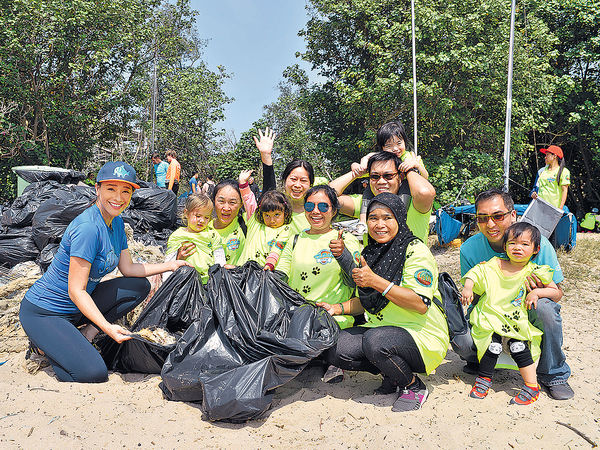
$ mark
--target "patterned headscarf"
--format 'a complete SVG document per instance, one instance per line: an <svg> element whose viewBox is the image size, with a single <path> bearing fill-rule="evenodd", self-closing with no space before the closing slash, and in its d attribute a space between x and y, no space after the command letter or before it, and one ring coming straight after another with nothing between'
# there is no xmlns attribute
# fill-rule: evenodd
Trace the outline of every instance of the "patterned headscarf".
<svg viewBox="0 0 600 450"><path fill-rule="evenodd" d="M400 285L405 261L407 248L410 242L417 239L406 225L406 208L399 196L389 193L382 193L373 198L367 209L367 217L373 209L384 206L392 211L398 224L398 232L388 243L377 243L369 234L369 242L362 253L366 262L374 273L391 282ZM375 314L382 310L389 302L382 294L372 288L358 288L361 305L370 313Z"/></svg>

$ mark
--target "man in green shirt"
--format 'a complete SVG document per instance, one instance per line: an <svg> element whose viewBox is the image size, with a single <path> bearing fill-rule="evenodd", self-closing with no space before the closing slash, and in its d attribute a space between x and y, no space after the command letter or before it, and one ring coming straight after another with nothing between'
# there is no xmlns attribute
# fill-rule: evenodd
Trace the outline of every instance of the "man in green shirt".
<svg viewBox="0 0 600 450"><path fill-rule="evenodd" d="M369 185L374 196L386 192L400 195L404 202L407 209L407 216L406 223L415 236L426 242L429 231L429 220L435 195L435 189L415 168L405 172L400 172L399 168L401 163L400 159L394 154L389 152L378 152L369 159L367 170L369 177ZM338 192L341 213L351 217L359 217L363 199L362 195L341 195L345 188L357 178L361 177L365 174L351 171L334 180L328 184Z"/></svg>

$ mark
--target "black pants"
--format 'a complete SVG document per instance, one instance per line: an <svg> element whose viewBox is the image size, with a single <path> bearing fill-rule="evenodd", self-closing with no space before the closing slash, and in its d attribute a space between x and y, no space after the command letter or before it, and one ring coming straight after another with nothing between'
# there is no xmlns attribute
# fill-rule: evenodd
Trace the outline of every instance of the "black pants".
<svg viewBox="0 0 600 450"><path fill-rule="evenodd" d="M479 366L479 376L486 377L491 379L493 375L495 366L499 356L499 354L494 354L488 349L482 357ZM525 346L525 349L519 352L510 351L512 357L519 368L527 367L533 363L532 355L527 342L524 342ZM492 343L502 343L502 338L498 334L494 333L492 337ZM519 342L523 342L515 339L511 339L507 342L510 344Z"/></svg>
<svg viewBox="0 0 600 450"><path fill-rule="evenodd" d="M20 313L20 320L24 330L33 344L45 353L53 367L56 375L60 381L81 382L102 382L107 380L108 374L107 368L102 358L98 352L76 327L90 321L80 313L69 314L53 312L37 306L25 299L21 302ZM90 295L108 322L113 322L128 313L147 297L150 290L150 284L146 278L121 277L99 283Z"/></svg>
<svg viewBox="0 0 600 450"><path fill-rule="evenodd" d="M414 372L421 373L425 372L425 366L419 350L414 340L408 331L401 327L389 326L384 326L375 328L353 327L341 331L336 345L327 351L325 357L328 363L344 369L358 371L367 371L375 374L380 373L394 383L402 388L408 385L412 380Z"/></svg>
<svg viewBox="0 0 600 450"><path fill-rule="evenodd" d="M171 190L177 195L178 194L179 186L179 181L174 181L173 185ZM167 189L169 185L169 181L167 179L166 183Z"/></svg>

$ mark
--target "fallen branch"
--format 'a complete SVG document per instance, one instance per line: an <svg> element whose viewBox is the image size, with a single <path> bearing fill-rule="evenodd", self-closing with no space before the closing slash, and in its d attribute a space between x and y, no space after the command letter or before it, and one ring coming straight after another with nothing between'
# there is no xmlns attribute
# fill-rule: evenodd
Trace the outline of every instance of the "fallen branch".
<svg viewBox="0 0 600 450"><path fill-rule="evenodd" d="M592 447L593 448L597 447L597 444L586 435L582 432L578 430L574 427L568 424L558 421L556 421L556 423L565 427L571 430L587 441Z"/></svg>

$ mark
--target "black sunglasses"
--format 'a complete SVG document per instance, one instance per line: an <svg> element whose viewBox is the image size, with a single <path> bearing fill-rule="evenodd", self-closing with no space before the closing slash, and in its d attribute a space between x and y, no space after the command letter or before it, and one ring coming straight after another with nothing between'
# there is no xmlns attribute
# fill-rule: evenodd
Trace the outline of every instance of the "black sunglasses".
<svg viewBox="0 0 600 450"><path fill-rule="evenodd" d="M476 215L476 219L478 223L486 223L488 222L490 218L496 223L502 221L506 216L512 212L512 211L513 210L502 213L497 213L489 215Z"/></svg>
<svg viewBox="0 0 600 450"><path fill-rule="evenodd" d="M394 173L386 173L381 175L377 174L370 174L369 177L371 180L376 181L383 177L386 181L390 181L394 179L399 174L396 172Z"/></svg>
<svg viewBox="0 0 600 450"><path fill-rule="evenodd" d="M323 212L327 212L330 208L330 204L324 202L320 202L315 205L315 203L313 202L305 202L304 207L305 211L310 212L314 210L315 206L317 206L319 211L325 213Z"/></svg>

